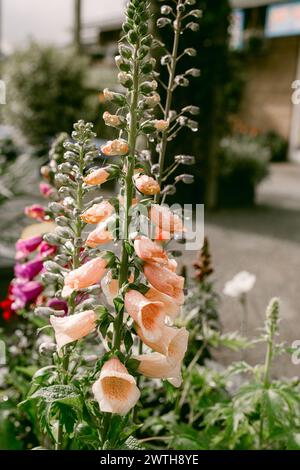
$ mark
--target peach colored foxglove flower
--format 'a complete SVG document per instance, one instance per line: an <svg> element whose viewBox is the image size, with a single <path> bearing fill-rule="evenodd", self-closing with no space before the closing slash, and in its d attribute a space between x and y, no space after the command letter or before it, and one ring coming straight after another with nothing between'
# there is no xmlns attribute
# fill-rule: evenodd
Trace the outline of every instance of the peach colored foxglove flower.
<svg viewBox="0 0 300 470"><path fill-rule="evenodd" d="M140 392L136 384L135 378L129 374L125 366L120 362L118 358L112 358L103 365L99 379L94 383L92 388L95 399L97 400L101 411L104 412L122 415L126 415L135 405L139 399L140 395Z"/></svg>
<svg viewBox="0 0 300 470"><path fill-rule="evenodd" d="M173 298L159 291L152 287L150 287L150 288L145 295L146 298L151 301L158 301L163 303L164 307L163 306L163 310L164 314L174 320L177 317L181 310L181 306L176 303Z"/></svg>
<svg viewBox="0 0 300 470"><path fill-rule="evenodd" d="M98 226L91 232L89 234L86 241L86 245L91 248L94 248L102 244L108 243L112 241L113 239L113 233L109 230L108 225L110 221L110 219L108 219L98 224ZM116 219L111 219L111 221L115 220Z"/></svg>
<svg viewBox="0 0 300 470"><path fill-rule="evenodd" d="M81 215L81 219L86 223L89 224L96 224L101 222L111 216L114 211L114 208L110 202L105 200L98 204L95 204Z"/></svg>
<svg viewBox="0 0 300 470"><path fill-rule="evenodd" d="M181 363L175 363L163 355L159 353L155 352L156 353L145 354L132 357L140 362L138 369L139 372L147 377L165 379L169 381L173 386L178 387L180 386L182 381L181 372Z"/></svg>
<svg viewBox="0 0 300 470"><path fill-rule="evenodd" d="M149 210L149 215L151 222L157 226L164 231L169 233L180 232L186 231L183 225L183 223L180 217L172 212L170 210L167 206L163 206L155 204L152 204Z"/></svg>
<svg viewBox="0 0 300 470"><path fill-rule="evenodd" d="M158 340L154 342L148 341L144 336L140 328L137 328L138 335L145 344L155 351L160 353L167 357L169 360L174 362L174 364L181 363L184 357L187 350L189 334L185 327L180 329L164 325L162 335Z"/></svg>
<svg viewBox="0 0 300 470"><path fill-rule="evenodd" d="M154 195L159 193L160 191L160 187L157 181L152 177L142 174L138 174L133 177L135 185L139 192L140 192L145 195Z"/></svg>
<svg viewBox="0 0 300 470"><path fill-rule="evenodd" d="M91 286L99 282L104 275L106 270L107 263L105 259L98 257L87 262L77 269L72 271L67 274L64 280L64 287L62 293L62 297L67 297L72 294L73 290L83 289Z"/></svg>
<svg viewBox="0 0 300 470"><path fill-rule="evenodd" d="M169 121L167 120L155 120L153 121L155 129L161 132L162 132L166 131L169 127Z"/></svg>
<svg viewBox="0 0 300 470"><path fill-rule="evenodd" d="M184 302L184 295L183 291L184 285L184 278L180 276L163 266L153 263L145 263L144 268L144 274L147 279L152 286L159 291L173 298L178 305L182 305Z"/></svg>
<svg viewBox="0 0 300 470"><path fill-rule="evenodd" d="M88 185L92 186L96 185L100 185L106 182L110 176L110 173L104 168L100 168L98 169L93 171L84 178L84 182Z"/></svg>
<svg viewBox="0 0 300 470"><path fill-rule="evenodd" d="M130 290L125 295L125 307L128 313L138 325L146 339L150 341L155 341L159 339L162 333L162 329L164 325L165 316L162 310L164 305L160 302L154 301L150 301L141 293L135 290Z"/></svg>
<svg viewBox="0 0 300 470"><path fill-rule="evenodd" d="M148 262L155 262L163 264L168 264L168 258L166 253L161 246L157 244L147 237L145 236L139 236L134 242L134 248L137 255L141 260Z"/></svg>
<svg viewBox="0 0 300 470"><path fill-rule="evenodd" d="M116 279L112 278L112 272L108 271L104 278L102 278L101 283L102 290L108 304L112 306L114 306L113 300L117 297L119 289L119 283L118 279ZM129 282L133 282L134 278L134 274L131 274L129 278Z"/></svg>
<svg viewBox="0 0 300 470"><path fill-rule="evenodd" d="M101 148L102 153L107 156L122 156L127 154L129 150L129 148L128 144L125 140L121 139L116 139L112 141L109 141L104 145Z"/></svg>
<svg viewBox="0 0 300 470"><path fill-rule="evenodd" d="M103 115L103 119L106 125L114 127L116 127L120 126L121 122L119 116L110 114L107 110Z"/></svg>
<svg viewBox="0 0 300 470"><path fill-rule="evenodd" d="M75 341L80 339L86 336L90 333L96 329L96 315L94 311L90 310L91 311L85 311L75 314L69 316L61 317L57 317L53 315L50 316L50 323L54 329L57 346L59 350L64 346Z"/></svg>

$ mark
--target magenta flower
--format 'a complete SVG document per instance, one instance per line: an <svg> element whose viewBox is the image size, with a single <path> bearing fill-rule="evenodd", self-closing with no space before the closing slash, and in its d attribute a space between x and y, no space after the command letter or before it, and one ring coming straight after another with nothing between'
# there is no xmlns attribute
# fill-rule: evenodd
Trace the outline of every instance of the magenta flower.
<svg viewBox="0 0 300 470"><path fill-rule="evenodd" d="M42 271L43 267L43 263L40 259L36 259L23 264L18 263L16 264L14 269L15 275L17 278L25 280L30 281Z"/></svg>
<svg viewBox="0 0 300 470"><path fill-rule="evenodd" d="M25 215L26 215L30 218L40 221L44 221L45 219L45 209L41 206L37 204L33 204L32 206L28 206L24 208Z"/></svg>
<svg viewBox="0 0 300 470"><path fill-rule="evenodd" d="M39 187L41 195L47 198L50 197L53 192L53 189L49 184L45 183L41 182L43 183L40 183Z"/></svg>
<svg viewBox="0 0 300 470"><path fill-rule="evenodd" d="M61 299L54 298L50 300L49 301L47 305L48 307L58 311L62 309L65 313L66 315L68 312L68 306L67 302Z"/></svg>
<svg viewBox="0 0 300 470"><path fill-rule="evenodd" d="M14 311L25 307L28 302L36 300L43 290L42 284L36 281L24 282L17 282L19 281L13 283L12 288L12 293L14 300L13 307Z"/></svg>
<svg viewBox="0 0 300 470"><path fill-rule="evenodd" d="M56 253L57 249L58 248L52 245L51 245L44 241L43 240L39 247L39 252L41 255L41 256L43 259L49 257L49 256L53 256Z"/></svg>
<svg viewBox="0 0 300 470"><path fill-rule="evenodd" d="M42 241L42 237L40 236L36 236L26 239L21 239L17 241L16 246L16 258L17 260L27 256L29 254L35 251L41 243Z"/></svg>

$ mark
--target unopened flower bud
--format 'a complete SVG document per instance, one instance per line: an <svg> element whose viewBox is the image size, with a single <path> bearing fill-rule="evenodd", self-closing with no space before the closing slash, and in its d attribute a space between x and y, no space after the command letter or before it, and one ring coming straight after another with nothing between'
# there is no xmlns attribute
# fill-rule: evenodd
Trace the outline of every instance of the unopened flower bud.
<svg viewBox="0 0 300 470"><path fill-rule="evenodd" d="M178 124L183 127L184 126L187 124L188 120L189 119L185 116L179 116L176 121L177 121Z"/></svg>
<svg viewBox="0 0 300 470"><path fill-rule="evenodd" d="M186 0L186 4L191 6L196 4L196 0Z"/></svg>
<svg viewBox="0 0 300 470"><path fill-rule="evenodd" d="M171 20L168 18L159 18L157 21L157 27L160 28L164 28L166 26L171 24Z"/></svg>
<svg viewBox="0 0 300 470"><path fill-rule="evenodd" d="M161 59L161 65L164 65L162 66L170 64L172 62L172 58L169 54L164 56Z"/></svg>
<svg viewBox="0 0 300 470"><path fill-rule="evenodd" d="M101 148L102 153L107 156L122 156L127 154L129 150L129 148L128 144L125 140L121 139L116 139L112 141L108 141L107 144L103 145Z"/></svg>
<svg viewBox="0 0 300 470"><path fill-rule="evenodd" d="M193 115L198 115L200 111L200 108L196 106L190 105L191 106L187 106L181 110L183 111L181 112L188 113L189 113Z"/></svg>
<svg viewBox="0 0 300 470"><path fill-rule="evenodd" d="M168 185L163 189L162 194L167 195L174 195L176 192L176 187L173 185Z"/></svg>
<svg viewBox="0 0 300 470"><path fill-rule="evenodd" d="M200 69L194 68L190 69L186 72L186 75L189 75L194 77L198 77L202 74L201 73Z"/></svg>
<svg viewBox="0 0 300 470"><path fill-rule="evenodd" d="M184 50L184 54L185 54L192 57L192 56L196 56L197 54L197 52L195 48L187 48Z"/></svg>
<svg viewBox="0 0 300 470"><path fill-rule="evenodd" d="M194 156L184 155L178 155L173 159L180 164L191 165L195 164L195 158Z"/></svg>
<svg viewBox="0 0 300 470"><path fill-rule="evenodd" d="M202 10L198 10L200 9L196 10L192 10L189 14L189 16L192 16L196 18L200 18L204 15L203 14Z"/></svg>
<svg viewBox="0 0 300 470"><path fill-rule="evenodd" d="M106 88L106 89L103 90L103 95L106 101L109 101L114 103L120 106L122 106L126 103L126 99L124 95L120 93L113 92Z"/></svg>
<svg viewBox="0 0 300 470"><path fill-rule="evenodd" d="M131 75L125 72L120 72L118 75L118 79L121 84L122 85L126 88L130 88L132 86L133 82Z"/></svg>
<svg viewBox="0 0 300 470"><path fill-rule="evenodd" d="M158 176L160 173L160 166L159 164L155 164L153 165L152 165L151 169L151 173L156 176Z"/></svg>
<svg viewBox="0 0 300 470"><path fill-rule="evenodd" d="M115 62L117 67L122 71L125 72L129 72L130 70L130 63L125 60L124 59L121 55L117 55L115 58Z"/></svg>
<svg viewBox="0 0 300 470"><path fill-rule="evenodd" d="M146 97L145 97L144 101L147 106L151 108L153 108L159 104L160 102L160 96L157 92L153 92L152 94Z"/></svg>
<svg viewBox="0 0 300 470"><path fill-rule="evenodd" d="M187 126L194 132L198 132L199 127L198 122L197 122L193 120L189 119L187 123Z"/></svg>
<svg viewBox="0 0 300 470"><path fill-rule="evenodd" d="M190 29L191 31L196 32L198 31L200 27L198 23L192 22L191 22L186 25L186 29Z"/></svg>
<svg viewBox="0 0 300 470"><path fill-rule="evenodd" d="M176 182L180 182L181 181L185 184L193 184L194 182L194 176L189 174L184 174L177 176L175 179Z"/></svg>
<svg viewBox="0 0 300 470"><path fill-rule="evenodd" d="M55 343L49 342L43 342L39 347L39 354L47 356L51 356L57 351L57 347Z"/></svg>
<svg viewBox="0 0 300 470"><path fill-rule="evenodd" d="M179 86L184 87L188 87L189 85L189 80L182 75L179 75L175 77L174 82Z"/></svg>
<svg viewBox="0 0 300 470"><path fill-rule="evenodd" d="M171 7L167 5L163 5L162 7L161 5L161 10L160 10L162 15L167 15L171 13L173 12L171 11L173 11Z"/></svg>
<svg viewBox="0 0 300 470"><path fill-rule="evenodd" d="M183 13L185 10L185 6L184 4L181 4L177 5L177 11L181 13Z"/></svg>

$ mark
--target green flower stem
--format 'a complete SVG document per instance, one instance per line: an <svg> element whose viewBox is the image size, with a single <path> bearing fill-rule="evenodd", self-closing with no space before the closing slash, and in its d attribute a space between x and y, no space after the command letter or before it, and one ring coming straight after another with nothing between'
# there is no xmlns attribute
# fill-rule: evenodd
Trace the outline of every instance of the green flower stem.
<svg viewBox="0 0 300 470"><path fill-rule="evenodd" d="M166 101L164 112L164 119L167 120L171 109L173 97L174 85L178 55L179 44L181 31L181 25L182 17L183 13L177 10L177 13L175 22L176 26L174 30L174 37L170 68L169 69L169 78L167 90ZM168 130L163 132L162 137L159 155L159 174L158 181L161 186L162 181L162 177L164 170L165 158L168 140ZM159 195L155 195L155 202L159 202ZM178 6L183 4L183 0L178 0Z"/></svg>
<svg viewBox="0 0 300 470"><path fill-rule="evenodd" d="M61 362L62 374L62 381L65 386L69 382L69 377L70 350L67 348L63 348L63 357ZM81 179L78 183L77 188L76 204L78 211L82 212L83 208L83 199L84 193L82 184ZM55 450L62 450L64 439L63 427L61 423L60 419L58 419L58 426L57 441L55 446ZM72 261L72 265L71 269L77 269L80 265L80 247L76 246L73 254ZM75 223L75 235L76 239L80 239L82 232L82 222L79 215L77 215ZM70 296L68 300L68 305L70 313L74 313L75 305L75 301L77 293L73 292ZM79 172L80 176L83 176L84 166L84 154L83 147L81 147L79 157Z"/></svg>
<svg viewBox="0 0 300 470"><path fill-rule="evenodd" d="M271 324L269 334L267 345L267 350L265 360L264 370L263 377L263 384L264 392L262 398L260 417L259 441L259 448L262 449L264 445L264 432L265 410L265 394L269 388L270 384L270 371L272 363L273 358L274 344L274 339L276 330L275 326Z"/></svg>
<svg viewBox="0 0 300 470"><path fill-rule="evenodd" d="M123 240L122 251L119 275L119 287L121 288L124 283L127 282L128 277L129 257L126 248L126 242L129 237L129 230L131 218L130 214L133 196L133 179L135 164L135 152L138 133L137 124L138 126L137 109L139 94L139 68L138 51L140 46L139 41L134 49L133 66L133 87L130 104L130 127L128 135L129 150L129 154L126 160L126 170L127 172L125 180L125 207L123 231L122 234L124 238ZM120 348L122 340L124 311L121 311L118 315L114 324L113 350L118 351ZM102 443L105 443L110 426L111 420L111 413L106 413L103 418L102 425Z"/></svg>
<svg viewBox="0 0 300 470"><path fill-rule="evenodd" d="M124 238L123 241L122 252L119 276L119 287L121 288L128 278L128 265L129 259L126 247L126 241L128 241L129 235L129 230L131 219L130 213L132 204L133 194L133 179L135 164L135 152L138 133L137 125L138 126L137 110L139 95L139 68L138 51L140 46L139 41L134 49L133 66L133 87L130 105L130 127L128 136L129 150L129 154L127 158L126 167L127 172L125 182L125 203L124 224L122 234ZM120 312L115 323L113 346L114 350L119 350L122 340L123 312Z"/></svg>

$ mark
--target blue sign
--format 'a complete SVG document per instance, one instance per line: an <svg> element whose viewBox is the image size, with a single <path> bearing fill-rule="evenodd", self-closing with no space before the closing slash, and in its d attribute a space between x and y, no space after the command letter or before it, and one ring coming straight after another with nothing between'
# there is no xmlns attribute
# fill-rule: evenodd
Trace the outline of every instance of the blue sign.
<svg viewBox="0 0 300 470"><path fill-rule="evenodd" d="M266 24L265 29L265 33L266 37L280 37L300 35L300 1L297 1L288 3L272 5L267 8Z"/></svg>

